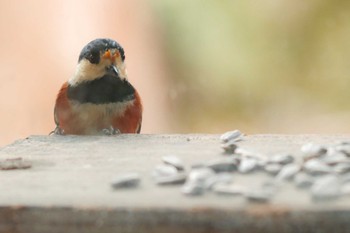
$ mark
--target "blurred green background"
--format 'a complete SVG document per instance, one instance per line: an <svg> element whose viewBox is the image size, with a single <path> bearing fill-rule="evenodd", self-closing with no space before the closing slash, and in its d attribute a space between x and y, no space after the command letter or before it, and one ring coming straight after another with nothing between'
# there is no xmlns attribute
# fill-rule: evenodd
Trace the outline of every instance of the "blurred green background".
<svg viewBox="0 0 350 233"><path fill-rule="evenodd" d="M276 0L219 1L199 0L189 1L181 0L175 1L153 0L153 6L162 27L170 72L172 85L169 95L182 131L191 132L219 132L228 128L242 128L245 132L290 133L334 133L349 132L350 88L350 0L318 0L298 1Z"/></svg>

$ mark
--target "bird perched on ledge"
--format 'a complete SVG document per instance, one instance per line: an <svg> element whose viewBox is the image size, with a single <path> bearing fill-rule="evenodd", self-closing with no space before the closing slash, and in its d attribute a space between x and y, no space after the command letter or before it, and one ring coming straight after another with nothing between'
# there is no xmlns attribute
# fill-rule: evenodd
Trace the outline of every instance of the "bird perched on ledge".
<svg viewBox="0 0 350 233"><path fill-rule="evenodd" d="M54 118L56 125L56 129L51 133L58 134L90 135L99 134L105 134L110 135L118 133L140 133L142 118L142 105L140 97L135 88L128 82L124 60L125 56L123 48L115 41L110 39L96 39L87 44L81 51L75 73L72 78L63 84L57 96L54 111Z"/></svg>

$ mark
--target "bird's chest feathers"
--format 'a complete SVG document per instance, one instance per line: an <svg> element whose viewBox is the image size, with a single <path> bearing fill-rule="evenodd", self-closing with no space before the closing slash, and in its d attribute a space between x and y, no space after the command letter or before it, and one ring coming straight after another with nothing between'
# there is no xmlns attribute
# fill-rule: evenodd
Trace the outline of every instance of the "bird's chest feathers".
<svg viewBox="0 0 350 233"><path fill-rule="evenodd" d="M82 104L88 103L95 104L103 104L116 103L123 102L131 100L135 98L134 94L135 90L131 84L126 80L122 80L116 77L108 75L103 76L103 77L89 81L87 81L74 85L69 85L67 94L69 100L76 101Z"/></svg>

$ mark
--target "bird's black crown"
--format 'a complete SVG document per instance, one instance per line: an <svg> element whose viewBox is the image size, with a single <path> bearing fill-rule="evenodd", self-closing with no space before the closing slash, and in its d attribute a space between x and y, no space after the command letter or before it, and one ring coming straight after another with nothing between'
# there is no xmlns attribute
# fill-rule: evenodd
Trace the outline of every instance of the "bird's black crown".
<svg viewBox="0 0 350 233"><path fill-rule="evenodd" d="M125 55L124 50L119 43L111 39L105 38L101 39L96 39L88 43L82 50L79 56L79 58L78 62L85 58L90 61L90 63L94 64L98 64L100 61L100 53L101 51L105 51L108 49L118 49L119 52L123 62L125 59Z"/></svg>

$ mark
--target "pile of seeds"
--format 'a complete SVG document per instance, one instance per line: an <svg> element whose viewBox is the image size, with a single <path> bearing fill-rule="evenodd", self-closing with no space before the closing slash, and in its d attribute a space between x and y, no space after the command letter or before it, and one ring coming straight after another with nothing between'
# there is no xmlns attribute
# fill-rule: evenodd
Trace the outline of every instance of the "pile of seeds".
<svg viewBox="0 0 350 233"><path fill-rule="evenodd" d="M204 163L192 165L190 169L186 169L184 164L177 156L163 156L163 164L157 165L152 172L152 176L156 184L163 185L182 184L181 192L185 195L202 195L207 192L211 192L222 195L244 196L249 201L268 202L278 191L284 182L292 182L297 188L309 191L313 200L326 200L335 199L345 195L350 195L350 142L343 142L328 146L309 143L302 146L300 152L303 157L297 162L294 155L287 153L283 153L267 156L255 153L242 148L237 145L239 141L244 140L244 137L239 130L235 130L224 133L220 138L225 155L226 156L211 160ZM251 187L235 184L233 180L234 173L246 174L261 170L272 176L271 180L262 184L257 187ZM114 187L122 187L122 185L114 183ZM139 184L139 176L137 181L132 184Z"/></svg>

